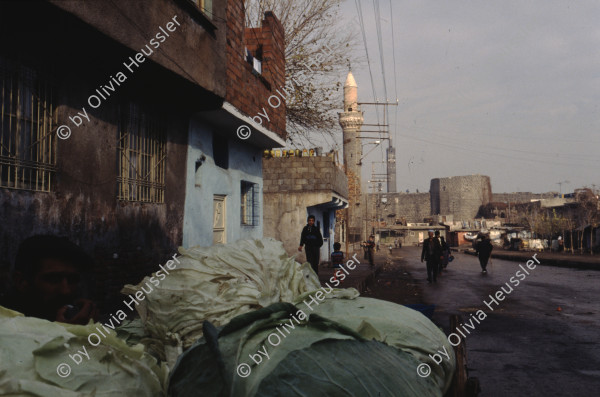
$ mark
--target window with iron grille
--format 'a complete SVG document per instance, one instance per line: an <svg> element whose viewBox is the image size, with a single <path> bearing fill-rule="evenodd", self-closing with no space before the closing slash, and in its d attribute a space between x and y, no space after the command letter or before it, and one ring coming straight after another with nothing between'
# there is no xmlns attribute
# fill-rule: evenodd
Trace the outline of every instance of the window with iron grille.
<svg viewBox="0 0 600 397"><path fill-rule="evenodd" d="M245 181L241 181L241 224L247 226L257 226L259 221L258 184Z"/></svg>
<svg viewBox="0 0 600 397"><path fill-rule="evenodd" d="M166 133L163 121L149 111L136 104L131 103L121 106L119 128L118 165L119 169L118 184L118 200L157 203L164 203L166 156Z"/></svg>
<svg viewBox="0 0 600 397"><path fill-rule="evenodd" d="M37 191L50 192L53 186L56 168L56 136L54 132L56 124L56 114L53 89L47 80L41 77L37 70L0 58L0 187Z"/></svg>

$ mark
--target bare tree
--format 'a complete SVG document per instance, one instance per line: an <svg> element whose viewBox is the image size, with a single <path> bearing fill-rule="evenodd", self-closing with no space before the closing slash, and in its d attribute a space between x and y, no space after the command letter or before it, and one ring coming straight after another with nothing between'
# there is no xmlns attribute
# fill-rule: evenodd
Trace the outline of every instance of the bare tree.
<svg viewBox="0 0 600 397"><path fill-rule="evenodd" d="M527 227L531 231L535 233L539 232L539 226L542 221L540 213L540 206L539 202L533 202L520 205L523 209L521 221L520 223Z"/></svg>
<svg viewBox="0 0 600 397"><path fill-rule="evenodd" d="M564 229L565 229L569 230L570 234L570 245L571 253L574 254L574 247L573 230L575 229L576 225L576 221L574 212L575 212L572 206L569 206L566 212L563 225L563 239L565 238L564 233Z"/></svg>
<svg viewBox="0 0 600 397"><path fill-rule="evenodd" d="M599 212L599 202L598 198L591 189L587 188L575 189L576 199L579 204L579 209L581 222L582 238L581 248L583 251L583 238L585 230L589 225L590 228L590 239L589 244L590 254L593 254L593 241L594 229L598 226Z"/></svg>
<svg viewBox="0 0 600 397"><path fill-rule="evenodd" d="M342 93L342 82L348 69L349 61L348 57L358 45L358 30L347 21L341 19L339 7L343 0L247 0L246 5L247 27L259 27L265 11L273 11L282 23L285 32L286 90L289 94L286 101L287 109L288 132L292 141L295 137L302 136L310 141L308 133L315 129L333 136L333 128L337 123L337 115L335 111L341 109Z"/></svg>

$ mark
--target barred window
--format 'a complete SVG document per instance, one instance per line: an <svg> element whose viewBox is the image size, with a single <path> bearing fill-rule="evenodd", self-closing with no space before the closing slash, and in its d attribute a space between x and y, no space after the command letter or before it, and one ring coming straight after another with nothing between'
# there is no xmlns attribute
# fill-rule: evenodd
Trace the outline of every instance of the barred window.
<svg viewBox="0 0 600 397"><path fill-rule="evenodd" d="M163 121L138 105L130 103L121 107L119 129L118 164L119 168L118 185L118 200L157 203L164 203L166 156L166 133Z"/></svg>
<svg viewBox="0 0 600 397"><path fill-rule="evenodd" d="M56 169L56 138L54 131L56 124L56 113L54 105L52 88L48 81L40 77L37 70L21 65L14 64L7 60L0 58L0 187L49 192L53 185Z"/></svg>
<svg viewBox="0 0 600 397"><path fill-rule="evenodd" d="M241 181L241 224L248 226L258 226L259 209L258 198L259 197L258 190L258 184L245 181Z"/></svg>

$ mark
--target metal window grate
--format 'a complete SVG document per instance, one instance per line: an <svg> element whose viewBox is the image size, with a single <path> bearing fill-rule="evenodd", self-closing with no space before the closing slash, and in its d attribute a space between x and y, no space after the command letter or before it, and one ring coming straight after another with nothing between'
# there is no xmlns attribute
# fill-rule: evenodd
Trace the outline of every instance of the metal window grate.
<svg viewBox="0 0 600 397"><path fill-rule="evenodd" d="M118 200L156 203L164 203L166 156L166 133L163 124L158 118L151 116L138 105L129 103L121 108L120 123L120 134L118 152L119 171L118 182Z"/></svg>
<svg viewBox="0 0 600 397"><path fill-rule="evenodd" d="M56 169L56 139L54 131L56 125L52 86L40 77L38 71L22 65L17 65L4 59L0 58L0 187L49 192L51 188Z"/></svg>
<svg viewBox="0 0 600 397"><path fill-rule="evenodd" d="M248 226L257 226L259 222L259 200L258 184L245 181L241 181L241 224Z"/></svg>

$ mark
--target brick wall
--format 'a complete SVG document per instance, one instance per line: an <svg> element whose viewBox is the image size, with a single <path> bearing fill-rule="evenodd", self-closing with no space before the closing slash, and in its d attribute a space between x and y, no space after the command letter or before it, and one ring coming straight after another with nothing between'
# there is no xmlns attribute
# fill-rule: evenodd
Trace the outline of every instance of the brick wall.
<svg viewBox="0 0 600 397"><path fill-rule="evenodd" d="M304 192L330 190L345 198L348 198L348 187L346 176L342 170L336 166L333 159L328 156L320 156L316 157L263 158L263 185L264 193L297 192Z"/></svg>
<svg viewBox="0 0 600 397"><path fill-rule="evenodd" d="M268 120L264 117L256 117L255 121L260 121L263 126L285 138L286 122L285 116L286 108L284 97L285 93L280 89L285 83L285 42L283 26L272 12L266 12L260 28L245 28L244 2L240 0L229 0L227 12L227 85L225 99L249 117L255 117L260 112L267 113ZM262 49L262 75L253 74L253 67L245 60L245 50L246 46L254 56L258 49ZM272 98L270 106L268 99L271 95L280 99ZM281 92L281 96L277 93L277 89Z"/></svg>

